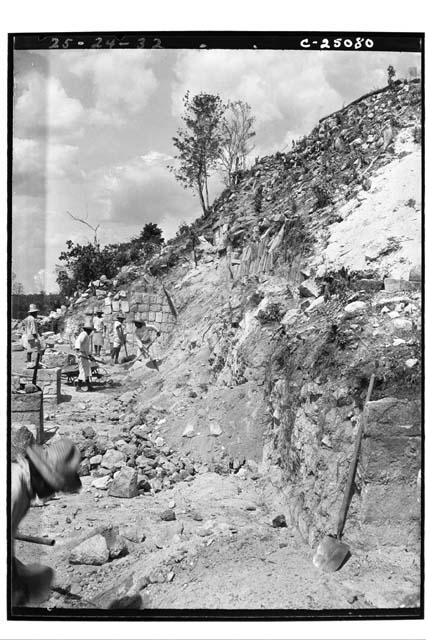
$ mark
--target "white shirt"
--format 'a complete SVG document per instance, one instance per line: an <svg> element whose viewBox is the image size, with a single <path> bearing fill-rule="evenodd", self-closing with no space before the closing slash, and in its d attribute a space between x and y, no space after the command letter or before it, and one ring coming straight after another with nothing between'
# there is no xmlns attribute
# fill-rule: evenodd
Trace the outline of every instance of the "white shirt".
<svg viewBox="0 0 426 640"><path fill-rule="evenodd" d="M120 321L116 320L114 323L113 328L113 342L114 346L121 346L124 342L124 329L123 325Z"/></svg>
<svg viewBox="0 0 426 640"><path fill-rule="evenodd" d="M96 316L93 320L95 333L96 332L103 333L104 329L104 325L105 326L102 318Z"/></svg>
<svg viewBox="0 0 426 640"><path fill-rule="evenodd" d="M78 336L75 341L75 349L79 349L81 354L86 355L90 355L90 336L83 330Z"/></svg>

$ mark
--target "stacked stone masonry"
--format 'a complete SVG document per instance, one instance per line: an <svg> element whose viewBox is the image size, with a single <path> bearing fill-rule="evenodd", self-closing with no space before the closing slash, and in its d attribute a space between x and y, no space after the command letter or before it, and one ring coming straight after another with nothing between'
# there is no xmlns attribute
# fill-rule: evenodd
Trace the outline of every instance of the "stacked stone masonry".
<svg viewBox="0 0 426 640"><path fill-rule="evenodd" d="M43 391L43 402L45 407L55 407L61 402L61 373L62 371L60 367L53 368L39 369L37 373L37 386ZM21 374L20 377L25 379L28 383L32 381L33 371L24 369Z"/></svg>

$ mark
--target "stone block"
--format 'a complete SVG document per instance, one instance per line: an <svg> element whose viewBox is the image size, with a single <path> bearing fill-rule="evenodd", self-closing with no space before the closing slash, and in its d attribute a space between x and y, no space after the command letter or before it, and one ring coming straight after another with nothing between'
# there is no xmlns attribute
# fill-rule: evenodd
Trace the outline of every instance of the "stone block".
<svg viewBox="0 0 426 640"><path fill-rule="evenodd" d="M156 316L155 312L149 311L147 315L148 317L148 322L155 322Z"/></svg>
<svg viewBox="0 0 426 640"><path fill-rule="evenodd" d="M156 313L155 311L155 321L158 325L159 324L162 322L162 315L161 311L157 311Z"/></svg>
<svg viewBox="0 0 426 640"><path fill-rule="evenodd" d="M401 279L384 278L384 288L386 292L393 293L403 291L413 291L421 288L421 281L410 281Z"/></svg>
<svg viewBox="0 0 426 640"><path fill-rule="evenodd" d="M394 524L403 521L407 522L420 519L420 505L417 499L416 482L409 484L395 484L389 485L374 483L368 483L362 488L361 499L361 522L366 523L374 523L382 526L388 523L394 526ZM404 540L401 540L401 544L404 544Z"/></svg>
<svg viewBox="0 0 426 640"><path fill-rule="evenodd" d="M367 437L373 437L377 439L385 439L389 437L404 437L421 436L421 422L420 403L413 401L389 397L375 401L371 401L366 405L365 412L365 422L364 435Z"/></svg>
<svg viewBox="0 0 426 640"><path fill-rule="evenodd" d="M412 282L421 282L422 280L422 268L421 264L420 264L411 268L409 275L409 281Z"/></svg>
<svg viewBox="0 0 426 640"><path fill-rule="evenodd" d="M131 299L133 303L142 303L143 299L143 294L139 292L135 292L134 294L133 292Z"/></svg>
<svg viewBox="0 0 426 640"><path fill-rule="evenodd" d="M389 484L389 492L395 492L395 483L411 483L415 481L421 464L421 437L392 437L382 439L368 438L363 439L360 461L361 474L363 481L385 484Z"/></svg>
<svg viewBox="0 0 426 640"><path fill-rule="evenodd" d="M138 304L138 309L136 310L140 313L148 313L149 311L149 305L146 303L140 303L142 304Z"/></svg>
<svg viewBox="0 0 426 640"><path fill-rule="evenodd" d="M118 300L113 300L112 303L112 311L114 312L118 312L120 309L120 304Z"/></svg>
<svg viewBox="0 0 426 640"><path fill-rule="evenodd" d="M11 420L12 424L16 423L28 425L33 425L36 431L36 442L42 445L44 438L44 432L43 428L44 422L44 407L42 390L34 393L11 393Z"/></svg>
<svg viewBox="0 0 426 640"><path fill-rule="evenodd" d="M124 313L128 313L130 310L130 306L128 301L126 300L122 300L120 304L121 310Z"/></svg>
<svg viewBox="0 0 426 640"><path fill-rule="evenodd" d="M136 469L129 467L123 467L114 478L109 489L109 495L114 497L127 498L132 498L138 495L138 474Z"/></svg>
<svg viewBox="0 0 426 640"><path fill-rule="evenodd" d="M375 279L370 279L364 278L366 279L359 279L353 283L353 288L358 291L363 290L371 292L376 292L382 290L384 286L383 280Z"/></svg>

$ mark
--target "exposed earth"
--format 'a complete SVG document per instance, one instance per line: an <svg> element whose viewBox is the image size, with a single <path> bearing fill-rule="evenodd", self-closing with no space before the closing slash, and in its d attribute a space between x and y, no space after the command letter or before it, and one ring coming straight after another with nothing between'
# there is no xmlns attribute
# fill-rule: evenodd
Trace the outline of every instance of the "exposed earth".
<svg viewBox="0 0 426 640"><path fill-rule="evenodd" d="M193 222L191 235L176 237L146 264L125 265L112 281L103 276L69 299L63 336L49 355L53 373L62 363L84 318L100 306L109 327L119 309L125 314L131 351L134 313L161 324L162 335L153 348L159 370L140 362L131 367L107 365L94 393L78 393L62 379L61 402L45 406L44 425L47 446L63 434L74 440L82 452L82 490L79 495L61 496L33 505L21 526L21 533L55 538L53 547L16 542L17 556L24 562L38 561L55 567L55 584L43 608L247 609L306 610L414 609L420 606L420 515L423 436L421 397L422 364L421 175L421 86L413 80L378 89L324 119L289 152L262 158L243 174L234 189L224 190L207 217ZM327 574L314 567L312 559L322 537L334 533L363 409L367 418L351 503L343 537L353 554L337 573ZM24 352L13 350L12 371L23 371ZM376 376L372 400L365 406L370 376ZM19 324L12 328L17 349ZM43 392L53 394L51 382Z"/></svg>
<svg viewBox="0 0 426 640"><path fill-rule="evenodd" d="M125 593L141 592L144 608L161 609L313 609L362 609L418 606L419 567L417 554L402 548L384 552L365 551L362 547L350 545L352 556L337 574L325 574L312 564L313 551L294 527L274 527L271 522L278 514L273 505L273 498L262 479L253 479L243 474L221 475L203 470L189 479L157 494L148 493L129 499L117 499L93 487L91 475L82 477L83 488L80 494L55 497L32 506L20 529L28 535L46 536L57 540L54 548L16 541L16 554L24 562L40 562L56 568L55 588L48 600L38 605L50 609L66 607L80 609L103 608ZM46 436L66 435L72 438L81 431L82 419L100 432L107 423L112 437L122 429L116 423L111 434L111 406L123 391L123 387L107 388L100 385L89 397L64 384L63 391L66 399L45 423ZM69 563L70 552L77 543L111 526L118 527L128 548L128 554L99 566ZM125 382L127 375L117 367L109 367L117 384ZM167 509L174 511L176 520L164 522L160 515ZM13 354L18 361L23 358L22 352Z"/></svg>

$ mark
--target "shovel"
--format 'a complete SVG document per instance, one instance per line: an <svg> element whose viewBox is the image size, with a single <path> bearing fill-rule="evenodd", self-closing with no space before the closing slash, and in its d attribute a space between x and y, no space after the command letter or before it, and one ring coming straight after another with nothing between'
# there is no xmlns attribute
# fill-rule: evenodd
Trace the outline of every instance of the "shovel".
<svg viewBox="0 0 426 640"><path fill-rule="evenodd" d="M145 348L146 352L146 356L145 354L141 354L140 356L136 357L129 363L125 363L124 369L128 371L135 363L144 359L148 356L149 356L149 349L157 339L159 337L157 336L156 336L149 345L149 346ZM159 368L156 359L152 359L147 362L147 366L151 364L153 365L155 369L159 372Z"/></svg>
<svg viewBox="0 0 426 640"><path fill-rule="evenodd" d="M132 355L129 356L127 349L127 345L128 344L124 343L125 354L126 354L124 358L122 358L121 364L125 364L132 361L135 357L136 356Z"/></svg>
<svg viewBox="0 0 426 640"><path fill-rule="evenodd" d="M360 419L358 431L356 438L353 458L351 463L345 488L344 495L338 518L337 530L335 536L329 535L325 536L318 546L317 551L313 559L313 564L324 571L331 572L337 571L343 564L350 554L350 549L348 545L341 540L352 495L352 488L355 477L358 459L360 450L364 427L364 411L362 412ZM374 373L371 376L364 407L370 400L374 383Z"/></svg>

